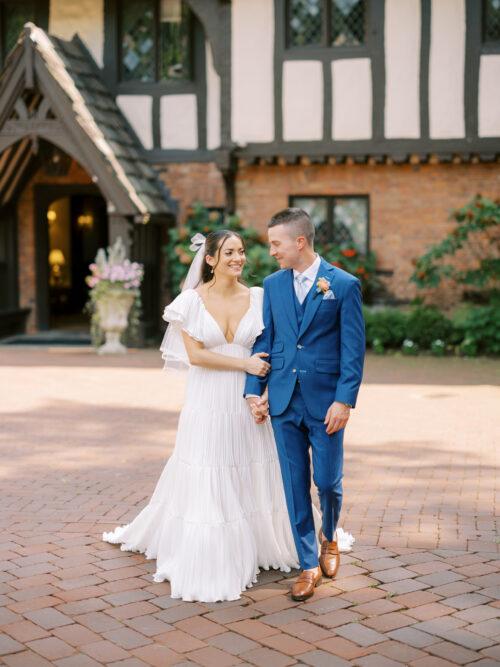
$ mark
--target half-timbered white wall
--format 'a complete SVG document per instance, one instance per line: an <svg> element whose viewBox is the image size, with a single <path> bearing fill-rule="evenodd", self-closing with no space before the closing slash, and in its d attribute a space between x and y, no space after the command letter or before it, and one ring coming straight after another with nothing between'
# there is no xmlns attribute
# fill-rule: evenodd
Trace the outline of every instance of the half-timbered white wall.
<svg viewBox="0 0 500 667"><path fill-rule="evenodd" d="M421 6L420 0L386 0L385 7L384 45L386 77L384 133L387 138L418 138L420 134L420 74Z"/></svg>
<svg viewBox="0 0 500 667"><path fill-rule="evenodd" d="M292 60L284 63L283 74L283 137L285 141L306 141L321 140L323 136L323 111L324 107L323 92L323 70L321 62L312 60Z"/></svg>
<svg viewBox="0 0 500 667"><path fill-rule="evenodd" d="M103 66L104 28L104 0L50 0L49 13L49 33L64 39L71 39L75 33L78 33L99 66Z"/></svg>
<svg viewBox="0 0 500 667"><path fill-rule="evenodd" d="M206 107L207 121L207 148L211 150L220 146L221 140L221 116L220 112L221 98L221 84L220 77L214 69L212 48L207 40L205 45L206 59L207 104Z"/></svg>
<svg viewBox="0 0 500 667"><path fill-rule="evenodd" d="M371 62L369 58L357 58L353 59L342 59L331 62L332 74L332 139L337 140L357 140L370 139L372 135L372 85Z"/></svg>
<svg viewBox="0 0 500 667"><path fill-rule="evenodd" d="M285 51L283 62L275 58L275 0L233 0L231 4L231 43L227 45L231 72L228 117L222 117L221 101L227 89L222 90L220 76L215 69L211 43L205 42L206 102L191 94L164 95L160 101L160 147L169 150L194 150L201 148L198 109L206 109L206 147L212 151L221 145L221 128L227 121L232 141L239 145L275 142L281 125L283 142L354 141L371 141L374 129L374 99L380 97L371 56L365 52L356 57L333 59L288 59ZM422 45L422 0L385 0L384 26L371 26L383 34L385 80L381 125L384 137L389 140L419 139L422 125L427 117L430 140L465 138L466 0L430 0L430 44ZM77 31L99 65L103 63L104 25L104 0L50 0L49 32L69 40ZM478 136L482 138L500 137L500 54L483 54L480 58L478 90ZM119 95L118 103L146 149L153 149L153 105L150 95L138 94ZM422 46L429 51L429 63L423 63L429 79L422 79ZM325 75L331 78L331 99L327 99L324 87ZM423 84L428 90L428 108L422 106ZM275 90L282 101L281 108L275 108Z"/></svg>
<svg viewBox="0 0 500 667"><path fill-rule="evenodd" d="M431 32L429 66L429 121L430 137L436 139L460 138L465 136L464 83L465 61L465 0L431 0Z"/></svg>
<svg viewBox="0 0 500 667"><path fill-rule="evenodd" d="M274 0L234 0L231 4L232 11L231 28L232 33L231 48L231 78L232 138L234 142L241 144L252 142L271 142L274 138L274 73L273 69L274 43Z"/></svg>
<svg viewBox="0 0 500 667"><path fill-rule="evenodd" d="M125 116L141 142L145 148L149 149L153 148L152 115L152 97L148 95L120 95L116 98L119 107Z"/></svg>
<svg viewBox="0 0 500 667"><path fill-rule="evenodd" d="M480 60L479 89L479 95L478 132L480 137L496 137L500 136L500 54L494 55L483 55Z"/></svg>

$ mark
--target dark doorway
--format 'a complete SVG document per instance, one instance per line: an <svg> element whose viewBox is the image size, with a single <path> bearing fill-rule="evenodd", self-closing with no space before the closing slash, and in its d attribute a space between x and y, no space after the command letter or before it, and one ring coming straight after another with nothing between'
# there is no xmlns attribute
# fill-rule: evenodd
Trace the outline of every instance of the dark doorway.
<svg viewBox="0 0 500 667"><path fill-rule="evenodd" d="M37 186L35 196L35 202L37 214L37 253L38 257L37 276L38 306L39 319L38 324L40 330L53 329L80 331L88 331L89 318L83 311L88 295L88 288L84 279L89 273L89 264L93 262L98 249L108 245L108 224L105 201L95 186Z"/></svg>

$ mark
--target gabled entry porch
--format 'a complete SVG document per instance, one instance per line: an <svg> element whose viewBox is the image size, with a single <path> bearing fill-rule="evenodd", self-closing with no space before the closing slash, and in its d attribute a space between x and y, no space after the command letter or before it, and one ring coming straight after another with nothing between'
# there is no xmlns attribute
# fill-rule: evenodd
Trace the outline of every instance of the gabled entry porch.
<svg viewBox="0 0 500 667"><path fill-rule="evenodd" d="M101 80L98 68L77 36L69 42L51 37L33 24L27 23L0 76L0 277L4 278L0 290L0 337L24 329L30 333L57 328L76 329L86 325L80 311L86 299L85 275L98 247L106 246L120 235L128 247L131 258L145 264L145 278L142 289L144 336L152 337L159 332L162 277L161 245L165 241L168 225L173 224L176 206L156 172L144 158L138 140Z"/></svg>

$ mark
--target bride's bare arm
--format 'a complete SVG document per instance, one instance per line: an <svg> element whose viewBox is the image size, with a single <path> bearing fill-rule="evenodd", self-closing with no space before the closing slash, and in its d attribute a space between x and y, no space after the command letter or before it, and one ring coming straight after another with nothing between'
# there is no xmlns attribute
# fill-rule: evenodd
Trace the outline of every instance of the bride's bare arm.
<svg viewBox="0 0 500 667"><path fill-rule="evenodd" d="M270 364L263 359L269 355L266 353L259 353L246 358L240 358L220 354L207 350L202 343L195 340L190 336L186 332L182 331L184 343L189 360L192 365L219 370L236 370L263 377L269 372Z"/></svg>

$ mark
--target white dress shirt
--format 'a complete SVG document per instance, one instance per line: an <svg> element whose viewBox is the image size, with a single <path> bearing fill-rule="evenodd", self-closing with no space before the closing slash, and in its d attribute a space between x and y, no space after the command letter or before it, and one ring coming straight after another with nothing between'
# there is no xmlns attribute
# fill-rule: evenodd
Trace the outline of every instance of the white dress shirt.
<svg viewBox="0 0 500 667"><path fill-rule="evenodd" d="M294 281L294 287L297 298L301 304L302 304L308 293L314 283L320 267L321 260L320 256L316 253L316 258L310 266L301 273L294 269L293 271Z"/></svg>

